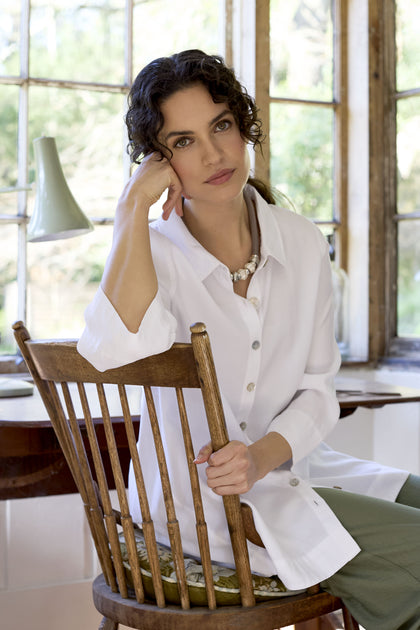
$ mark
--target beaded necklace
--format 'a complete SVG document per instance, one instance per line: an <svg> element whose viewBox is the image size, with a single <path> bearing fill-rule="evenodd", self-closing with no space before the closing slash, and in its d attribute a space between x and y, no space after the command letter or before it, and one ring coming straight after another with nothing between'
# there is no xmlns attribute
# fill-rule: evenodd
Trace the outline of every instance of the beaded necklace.
<svg viewBox="0 0 420 630"><path fill-rule="evenodd" d="M232 282L236 282L240 280L245 280L256 271L260 260L259 251L260 253L260 238L256 215L254 204L250 201L248 205L248 213L251 236L252 252L250 259L243 267L230 273Z"/></svg>

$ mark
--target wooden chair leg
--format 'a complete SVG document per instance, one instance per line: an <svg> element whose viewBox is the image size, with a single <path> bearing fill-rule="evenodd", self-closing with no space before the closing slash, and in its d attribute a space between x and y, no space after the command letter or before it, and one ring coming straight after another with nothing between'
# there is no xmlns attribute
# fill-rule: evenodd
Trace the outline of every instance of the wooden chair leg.
<svg viewBox="0 0 420 630"><path fill-rule="evenodd" d="M335 630L345 628L345 630L359 630L359 627L348 611L346 609L346 618L343 610L343 615L344 627L340 615L335 613L331 613L327 615L323 615L322 617L304 622L298 623L294 625L295 630Z"/></svg>
<svg viewBox="0 0 420 630"><path fill-rule="evenodd" d="M343 614L344 626L345 630L360 630L360 627L358 623L351 614L345 606L343 606L343 610L342 608Z"/></svg>
<svg viewBox="0 0 420 630"><path fill-rule="evenodd" d="M319 619L315 619L311 620L294 624L294 630L320 630Z"/></svg>
<svg viewBox="0 0 420 630"><path fill-rule="evenodd" d="M98 630L118 630L119 624L105 617L103 617Z"/></svg>

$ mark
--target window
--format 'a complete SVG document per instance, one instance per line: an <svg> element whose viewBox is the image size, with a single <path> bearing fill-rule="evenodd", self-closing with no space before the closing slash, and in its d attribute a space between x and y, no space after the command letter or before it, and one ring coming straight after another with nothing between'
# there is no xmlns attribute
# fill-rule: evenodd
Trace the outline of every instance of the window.
<svg viewBox="0 0 420 630"><path fill-rule="evenodd" d="M202 48L211 53L223 52L224 34L221 30L224 3L216 0L90 0L80 3L73 0L22 0L21 5L0 0L0 130L0 354L15 353L11 324L17 319L25 319L34 337L79 335L83 325L83 311L97 288L111 241L113 216L117 199L130 171L123 118L128 90L133 78L144 65L154 58L188 48ZM32 214L35 192L35 172L33 140L42 135L55 137L62 167L70 188L80 206L96 227L90 234L66 240L37 243L26 243L27 215Z"/></svg>
<svg viewBox="0 0 420 630"><path fill-rule="evenodd" d="M415 25L420 18L420 8L418 4L403 0L396 2L395 29L396 84L393 88L393 96L395 100L395 116L396 124L391 128L396 137L392 139L395 144L396 197L393 218L397 231L397 259L396 334L399 339L412 339L420 337L420 160L420 78L417 70L420 63L420 43Z"/></svg>
<svg viewBox="0 0 420 630"><path fill-rule="evenodd" d="M420 86L419 82L420 42L415 28L420 19L420 5L407 0L177 0L89 0L79 5L75 0L23 0L20 10L1 0L2 18L0 25L0 189L11 191L0 194L0 352L14 352L9 326L17 318L25 318L34 335L76 335L81 330L83 310L97 286L110 243L115 202L129 171L123 120L126 95L133 76L149 60L189 46L223 54L256 98L268 138L263 155L255 155L255 172L291 198L297 210L316 222L332 242L338 267L347 271L349 286L349 356L367 360L420 358L420 150ZM96 225L94 233L66 241L26 244L25 226L33 205L34 191L24 189L35 180L32 140L42 134L55 136L65 176L79 204Z"/></svg>
<svg viewBox="0 0 420 630"><path fill-rule="evenodd" d="M292 200L297 210L319 224L323 232L331 235L338 265L348 272L350 297L350 358L365 360L418 360L420 352L420 151L420 85L419 81L420 43L415 26L420 18L420 6L407 0L292 0L286 4L278 0L268 0L257 4L266 7L260 22L259 39L263 41L257 61L257 73L265 74L264 68L271 67L270 77L260 82L257 95L269 133L268 160L271 183ZM260 173L267 172L261 159Z"/></svg>
<svg viewBox="0 0 420 630"><path fill-rule="evenodd" d="M378 45L371 45L371 79L370 83L371 119L371 202L370 313L370 354L373 359L384 357L389 361L399 361L405 358L419 364L420 336L420 199L419 195L420 183L420 83L417 69L420 59L420 46L415 25L420 16L420 6L407 0L385 0L373 4L369 16L370 29L379 34Z"/></svg>
<svg viewBox="0 0 420 630"><path fill-rule="evenodd" d="M343 357L348 355L347 275L346 223L347 213L347 192L346 188L347 152L346 136L347 128L347 88L345 23L342 2L327 0L291 0L285 4L282 0L269 0L265 23L261 23L261 30L269 33L269 45L263 52L264 60L260 59L259 72L267 65L271 68L268 85L261 86L261 94L257 94L257 103L261 97L265 106L265 126L269 131L269 142L265 158L269 167L271 185L290 200L297 211L316 223L329 240L334 272L334 286L341 297L336 306L336 335ZM264 102L264 91L268 94Z"/></svg>

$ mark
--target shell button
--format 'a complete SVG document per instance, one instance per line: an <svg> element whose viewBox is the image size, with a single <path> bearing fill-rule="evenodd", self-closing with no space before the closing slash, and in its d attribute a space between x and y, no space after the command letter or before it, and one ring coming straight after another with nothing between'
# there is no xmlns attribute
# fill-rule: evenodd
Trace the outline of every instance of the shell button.
<svg viewBox="0 0 420 630"><path fill-rule="evenodd" d="M249 392L253 392L255 389L255 383L252 382L247 385L247 391Z"/></svg>
<svg viewBox="0 0 420 630"><path fill-rule="evenodd" d="M295 478L291 478L289 482L290 486L295 487L299 485L299 479Z"/></svg>

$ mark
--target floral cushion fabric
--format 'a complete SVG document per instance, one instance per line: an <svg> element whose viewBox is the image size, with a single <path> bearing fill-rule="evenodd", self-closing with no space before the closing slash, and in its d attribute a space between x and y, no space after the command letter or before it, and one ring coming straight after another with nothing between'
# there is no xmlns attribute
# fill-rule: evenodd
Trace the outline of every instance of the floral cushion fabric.
<svg viewBox="0 0 420 630"><path fill-rule="evenodd" d="M216 599L218 605L231 605L240 604L240 596L239 583L235 570L218 564L213 563L212 568ZM163 587L167 601L176 604L180 603L174 564L171 549L157 542L158 554L159 558ZM190 600L193 605L207 605L207 600L203 570L199 560L191 557L184 556L184 561ZM257 601L265 601L282 596L296 594L298 591L288 591L284 585L277 576L268 577L252 575L255 596ZM146 546L142 530L135 530L136 547L145 590L148 597L154 598L154 594ZM120 533L120 546L128 583L132 586L132 579L126 546L123 533Z"/></svg>

